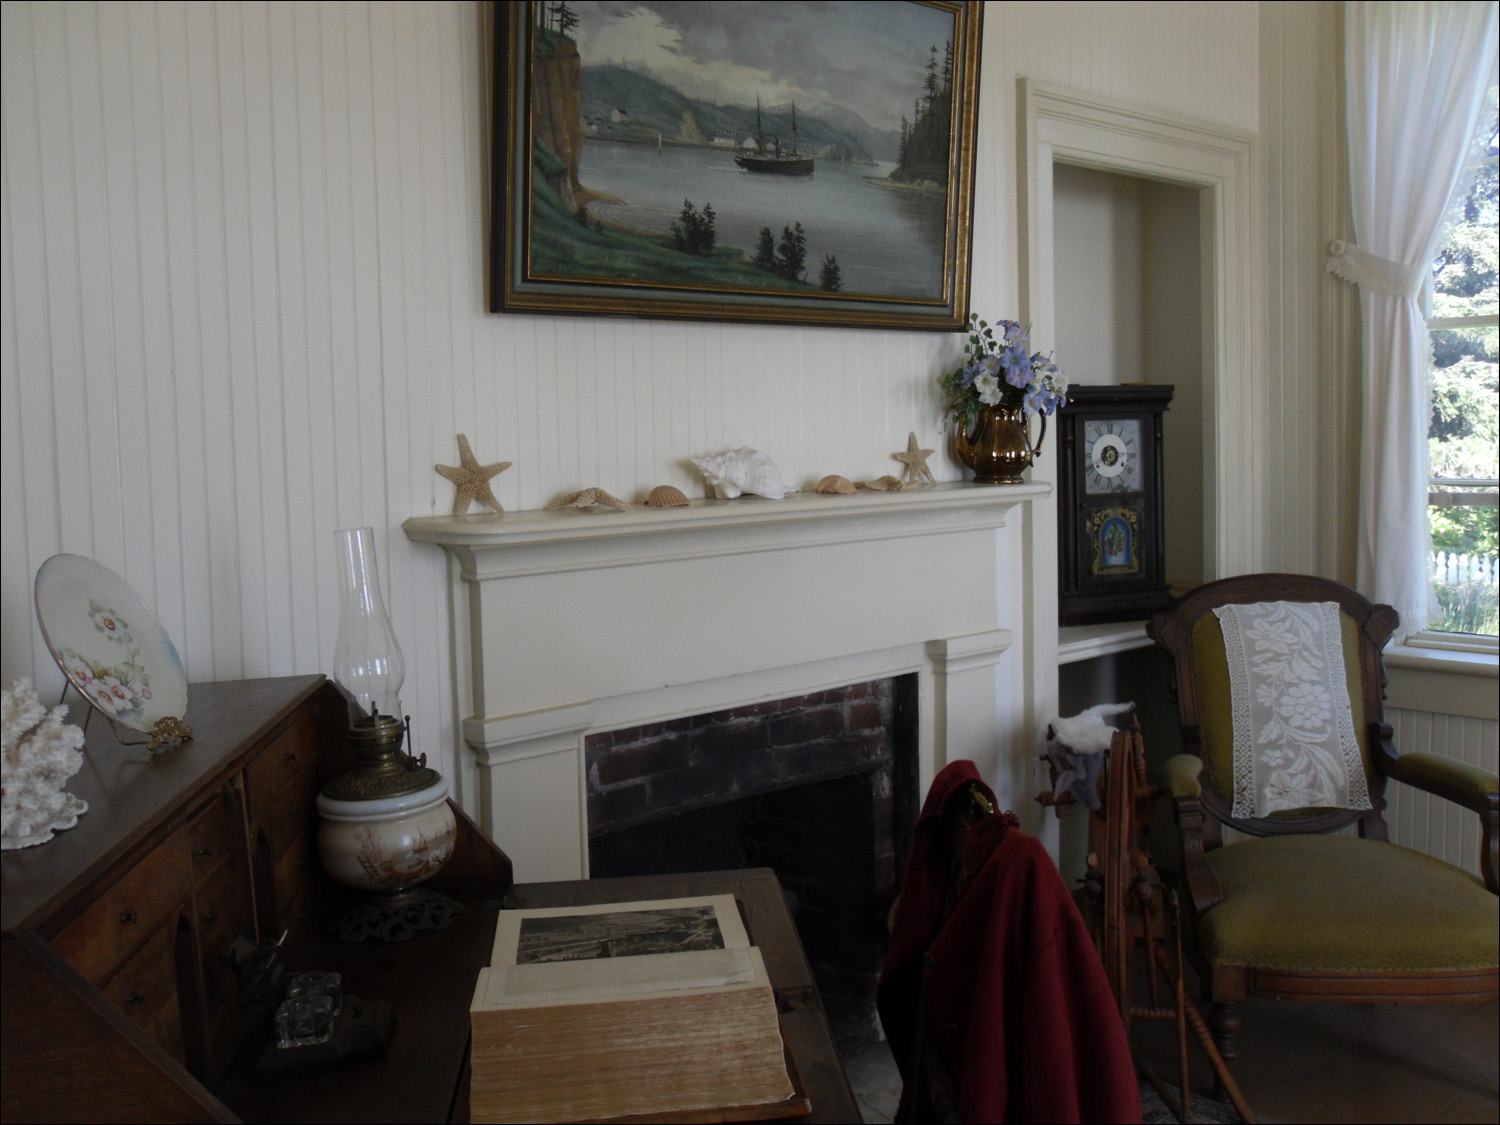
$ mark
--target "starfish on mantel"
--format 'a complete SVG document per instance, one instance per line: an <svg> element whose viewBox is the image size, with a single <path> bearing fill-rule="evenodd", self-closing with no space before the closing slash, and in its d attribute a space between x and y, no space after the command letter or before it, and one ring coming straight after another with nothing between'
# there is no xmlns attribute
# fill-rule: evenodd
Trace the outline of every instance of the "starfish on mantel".
<svg viewBox="0 0 1500 1125"><path fill-rule="evenodd" d="M906 451L893 454L894 458L903 463L903 484L913 485L925 480L926 483L936 483L926 462L933 453L933 449L921 449L914 432L910 432Z"/></svg>
<svg viewBox="0 0 1500 1125"><path fill-rule="evenodd" d="M497 513L503 515L504 509L492 492L489 480L511 466L512 462L507 461L481 466L473 453L466 435L461 433L457 435L461 464L457 467L434 465L437 472L455 484L456 492L452 512L454 516L464 515L473 501L477 500Z"/></svg>

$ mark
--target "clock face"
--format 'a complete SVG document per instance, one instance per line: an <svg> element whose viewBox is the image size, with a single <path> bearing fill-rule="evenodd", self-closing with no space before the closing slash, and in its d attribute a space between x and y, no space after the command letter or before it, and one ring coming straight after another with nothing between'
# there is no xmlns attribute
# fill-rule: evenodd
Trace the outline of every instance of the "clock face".
<svg viewBox="0 0 1500 1125"><path fill-rule="evenodd" d="M1140 440L1140 423L1138 419L1087 419L1084 427L1085 489L1088 494L1140 491L1141 487Z"/></svg>

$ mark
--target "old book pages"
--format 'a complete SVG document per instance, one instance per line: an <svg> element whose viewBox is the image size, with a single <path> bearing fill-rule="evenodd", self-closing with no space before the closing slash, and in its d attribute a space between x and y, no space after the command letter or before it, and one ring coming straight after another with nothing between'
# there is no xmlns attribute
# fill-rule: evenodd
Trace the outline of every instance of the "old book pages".
<svg viewBox="0 0 1500 1125"><path fill-rule="evenodd" d="M732 895L706 898L501 912L491 968L481 971L471 1010L473 1037L471 1112L474 1122L530 1121L541 1122L646 1118L703 1120L787 1116L808 1112L789 1075L772 988L759 950L749 944Z"/></svg>

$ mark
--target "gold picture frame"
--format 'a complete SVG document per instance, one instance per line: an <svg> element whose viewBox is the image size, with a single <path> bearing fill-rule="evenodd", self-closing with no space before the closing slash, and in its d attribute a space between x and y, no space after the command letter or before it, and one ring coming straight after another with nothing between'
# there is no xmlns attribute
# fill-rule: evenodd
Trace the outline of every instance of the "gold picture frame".
<svg viewBox="0 0 1500 1125"><path fill-rule="evenodd" d="M951 331L963 328L968 315L982 7L980 2L763 3L633 4L554 0L496 4L494 52L490 307L495 312L550 313Z"/></svg>

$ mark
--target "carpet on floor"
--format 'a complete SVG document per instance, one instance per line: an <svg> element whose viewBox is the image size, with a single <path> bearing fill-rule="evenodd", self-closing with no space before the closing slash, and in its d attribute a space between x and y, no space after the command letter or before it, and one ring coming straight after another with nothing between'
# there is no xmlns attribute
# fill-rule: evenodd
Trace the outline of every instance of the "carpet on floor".
<svg viewBox="0 0 1500 1125"><path fill-rule="evenodd" d="M1217 1125L1238 1125L1240 1118L1233 1106L1226 1101L1219 1101L1201 1092L1191 1090L1190 1122ZM1152 1084L1143 1078L1140 1083L1143 1125L1172 1125L1177 1119L1161 1098ZM1164 1084L1175 1100L1178 1093L1178 1087L1169 1083Z"/></svg>

